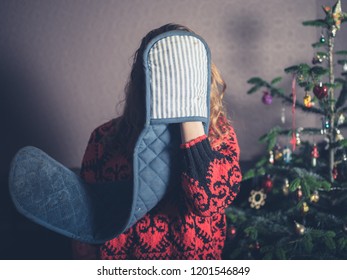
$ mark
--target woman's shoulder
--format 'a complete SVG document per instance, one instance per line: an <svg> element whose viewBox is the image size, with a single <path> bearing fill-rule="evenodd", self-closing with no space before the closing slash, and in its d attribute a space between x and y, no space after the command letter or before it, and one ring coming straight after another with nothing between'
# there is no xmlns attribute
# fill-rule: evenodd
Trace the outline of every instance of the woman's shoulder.
<svg viewBox="0 0 347 280"><path fill-rule="evenodd" d="M114 118L100 125L93 130L90 137L88 144L95 143L100 143L107 135L111 134L113 130L116 126L119 121L119 118Z"/></svg>

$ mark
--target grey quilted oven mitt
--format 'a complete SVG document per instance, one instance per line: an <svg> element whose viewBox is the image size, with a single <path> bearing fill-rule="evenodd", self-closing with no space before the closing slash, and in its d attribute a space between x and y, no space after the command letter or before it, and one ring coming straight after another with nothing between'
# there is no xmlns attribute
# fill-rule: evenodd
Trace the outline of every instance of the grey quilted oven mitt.
<svg viewBox="0 0 347 280"><path fill-rule="evenodd" d="M209 120L210 62L210 51L204 40L195 34L183 31L170 31L155 38L148 44L143 58L146 77L146 121L135 147L133 157L134 180L94 184L85 183L74 173L38 148L28 146L19 150L12 160L9 178L9 185L11 197L18 211L34 222L70 238L93 244L102 243L115 237L133 225L159 202L167 192L169 187L180 183L179 157L180 133L178 123L186 121L203 121L207 133Z"/></svg>

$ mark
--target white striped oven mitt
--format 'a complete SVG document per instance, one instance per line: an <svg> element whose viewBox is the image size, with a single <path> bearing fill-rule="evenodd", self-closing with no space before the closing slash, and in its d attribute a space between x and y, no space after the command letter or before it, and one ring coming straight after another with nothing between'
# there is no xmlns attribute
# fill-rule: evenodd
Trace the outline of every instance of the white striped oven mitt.
<svg viewBox="0 0 347 280"><path fill-rule="evenodd" d="M208 124L209 109L210 65L210 56L208 48L205 42L199 36L194 36L190 33L173 31L170 35L170 32L156 38L149 44L145 53L144 60L146 69L147 85L147 98L150 98L150 117L152 122L169 123L180 122L192 120L196 121L200 120Z"/></svg>

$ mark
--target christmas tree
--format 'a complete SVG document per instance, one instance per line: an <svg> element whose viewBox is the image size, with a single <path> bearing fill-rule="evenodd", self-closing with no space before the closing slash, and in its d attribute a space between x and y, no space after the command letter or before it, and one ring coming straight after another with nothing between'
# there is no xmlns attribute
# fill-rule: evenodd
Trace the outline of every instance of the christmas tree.
<svg viewBox="0 0 347 280"><path fill-rule="evenodd" d="M311 62L291 66L285 69L285 73L289 74L292 81L291 91L286 93L280 86L283 77L277 77L268 82L258 76L247 80L251 87L247 94L263 93L262 100L264 104L271 104L273 98L280 98L285 106L290 106L292 111L292 121L291 128L274 127L259 140L266 146L267 152L255 165L244 174L243 184L251 187L246 199L242 199L227 210L229 228L225 257L233 259L347 259L347 142L341 132L347 125L344 115L347 111L347 50L334 50L334 43L338 36L343 23L347 21L347 14L341 11L341 1L339 0L333 7L323 6L324 18L302 22L304 26L311 26L323 29L319 40L313 44L314 56ZM321 127L296 127L295 116L296 110L302 110L309 114L315 114L321 121ZM282 146L281 141L288 145Z"/></svg>

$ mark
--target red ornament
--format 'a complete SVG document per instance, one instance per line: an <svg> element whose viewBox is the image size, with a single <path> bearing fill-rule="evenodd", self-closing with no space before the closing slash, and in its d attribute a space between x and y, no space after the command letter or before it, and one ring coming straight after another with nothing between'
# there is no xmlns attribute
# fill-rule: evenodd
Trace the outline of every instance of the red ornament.
<svg viewBox="0 0 347 280"><path fill-rule="evenodd" d="M261 246L259 242L257 240L256 242L249 244L249 249L253 250L255 252L259 251L261 248Z"/></svg>
<svg viewBox="0 0 347 280"><path fill-rule="evenodd" d="M321 99L325 98L328 94L328 88L327 86L322 84L321 82L319 85L315 85L313 89L313 92L316 97L321 100Z"/></svg>
<svg viewBox="0 0 347 280"><path fill-rule="evenodd" d="M265 192L270 192L273 187L273 182L270 176L271 175L267 175L267 176L263 182L262 185L263 189L264 187Z"/></svg>
<svg viewBox="0 0 347 280"><path fill-rule="evenodd" d="M230 237L233 238L236 236L237 231L235 226L231 226L229 232Z"/></svg>
<svg viewBox="0 0 347 280"><path fill-rule="evenodd" d="M319 154L318 149L316 144L314 144L312 150L311 154L313 158L318 158L319 156Z"/></svg>
<svg viewBox="0 0 347 280"><path fill-rule="evenodd" d="M303 193L301 189L301 186L299 186L296 193L297 200L300 201L302 199L303 195Z"/></svg>
<svg viewBox="0 0 347 280"><path fill-rule="evenodd" d="M338 171L336 166L334 166L332 171L333 179L336 180L338 176Z"/></svg>
<svg viewBox="0 0 347 280"><path fill-rule="evenodd" d="M273 99L271 95L268 91L264 91L263 94L262 101L265 105L269 105L271 104Z"/></svg>
<svg viewBox="0 0 347 280"><path fill-rule="evenodd" d="M312 166L315 167L316 167L317 163L317 159L319 156L319 154L318 149L316 144L313 145L315 146L313 146L311 154L312 158Z"/></svg>

